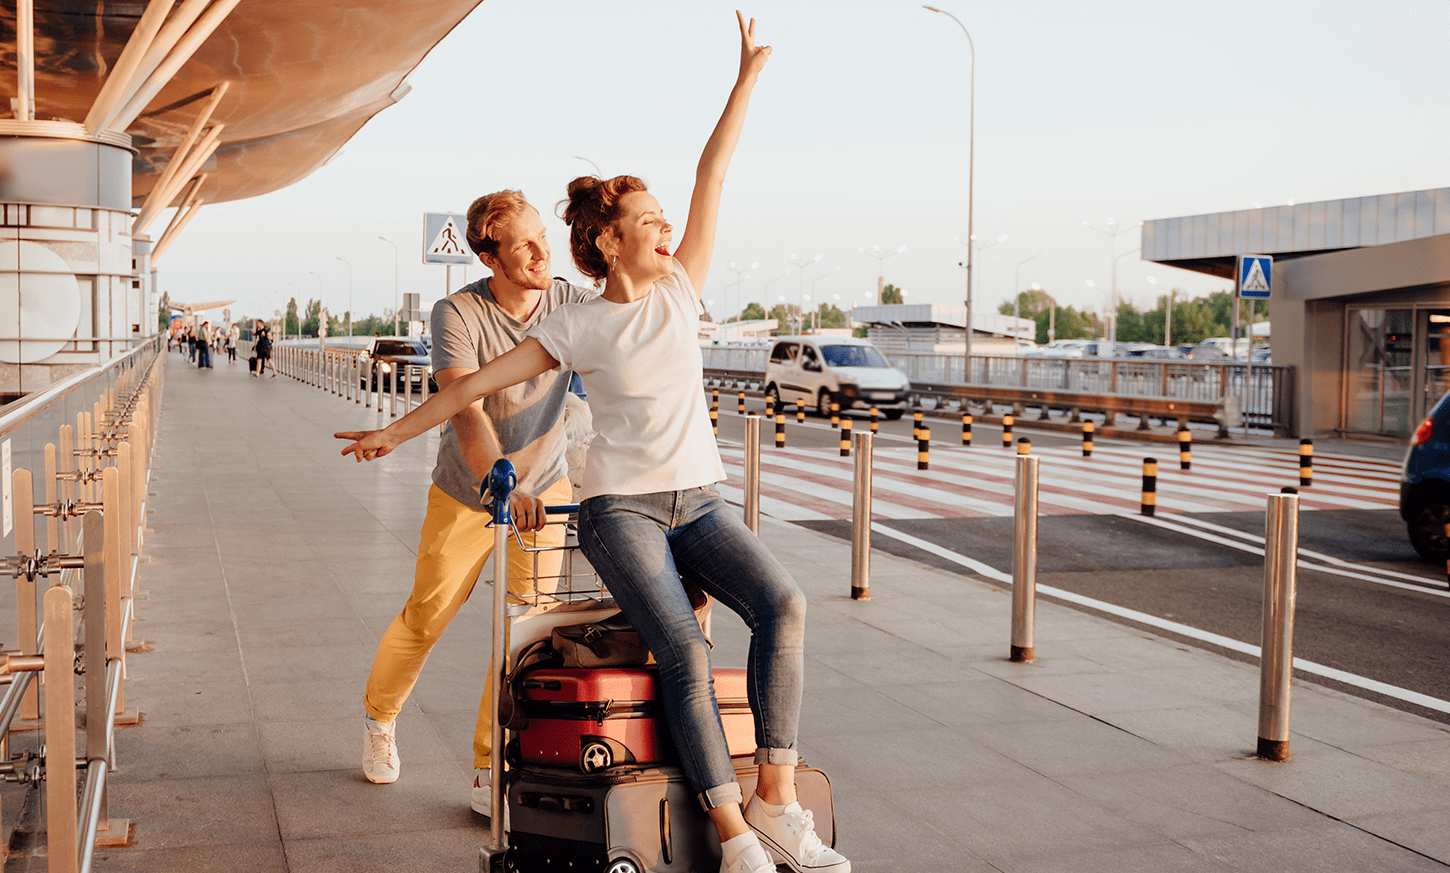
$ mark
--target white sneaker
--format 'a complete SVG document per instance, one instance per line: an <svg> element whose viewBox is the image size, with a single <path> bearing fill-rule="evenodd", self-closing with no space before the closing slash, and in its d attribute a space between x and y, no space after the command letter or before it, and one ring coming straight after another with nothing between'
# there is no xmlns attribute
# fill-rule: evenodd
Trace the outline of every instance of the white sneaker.
<svg viewBox="0 0 1450 873"><path fill-rule="evenodd" d="M399 776L400 762L395 739L395 722L379 722L365 715L365 733L363 759L363 771L366 778L371 782L379 784L389 784L395 782Z"/></svg>
<svg viewBox="0 0 1450 873"><path fill-rule="evenodd" d="M745 820L759 836L761 842L773 861L785 863L797 873L850 873L850 862L841 855L825 845L815 832L812 811L804 810L797 801L787 804L780 816L772 816L765 811L758 795L753 792L744 810Z"/></svg>
<svg viewBox="0 0 1450 873"><path fill-rule="evenodd" d="M471 808L476 813L492 820L492 794L490 781L491 771L487 768L475 769L475 778L473 782L471 794ZM507 806L504 808L504 830L509 831L509 820Z"/></svg>
<svg viewBox="0 0 1450 873"><path fill-rule="evenodd" d="M776 873L776 866L762 845L758 842L747 848L738 856L733 864L729 864L722 858L720 873Z"/></svg>

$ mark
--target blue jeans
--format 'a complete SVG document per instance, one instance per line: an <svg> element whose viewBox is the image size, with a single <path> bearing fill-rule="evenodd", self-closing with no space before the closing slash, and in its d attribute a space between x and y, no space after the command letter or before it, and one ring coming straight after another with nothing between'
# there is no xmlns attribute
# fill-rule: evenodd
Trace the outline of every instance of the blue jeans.
<svg viewBox="0 0 1450 873"><path fill-rule="evenodd" d="M749 700L756 724L757 763L794 765L803 678L805 598L789 574L710 485L683 491L632 495L606 495L586 499L580 506L578 527L580 548L658 661L661 690L671 732L685 772L707 809L743 799L733 768L712 685L709 646L697 622L680 578L682 574L741 617L752 632L747 668Z"/></svg>

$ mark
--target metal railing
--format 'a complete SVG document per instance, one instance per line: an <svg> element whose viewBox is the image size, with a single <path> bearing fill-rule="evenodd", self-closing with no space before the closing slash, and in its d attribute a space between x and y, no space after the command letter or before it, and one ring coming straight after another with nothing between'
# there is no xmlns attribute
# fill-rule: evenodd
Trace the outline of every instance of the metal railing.
<svg viewBox="0 0 1450 873"><path fill-rule="evenodd" d="M367 407L387 412L391 418L405 414L427 399L432 390L430 383L431 376L424 366L413 364L396 366L364 356L355 348L326 349L288 344L274 344L271 354L271 366L279 374ZM239 343L239 354L248 358L254 354L254 342Z"/></svg>

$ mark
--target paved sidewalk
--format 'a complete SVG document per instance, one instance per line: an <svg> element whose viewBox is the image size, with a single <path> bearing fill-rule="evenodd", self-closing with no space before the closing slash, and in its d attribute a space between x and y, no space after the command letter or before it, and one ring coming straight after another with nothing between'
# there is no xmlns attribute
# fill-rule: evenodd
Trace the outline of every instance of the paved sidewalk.
<svg viewBox="0 0 1450 873"><path fill-rule="evenodd" d="M1304 683L1293 692L1293 761L1277 765L1255 759L1257 668L1045 601L1038 604L1035 665L1007 662L1010 595L992 584L879 553L873 558L872 602L849 601L850 547L842 541L766 519L761 534L811 597L801 750L834 780L840 847L858 871L1076 871L1429 871L1450 866L1450 727ZM372 786L360 776L362 687L378 637L407 595L436 439L417 440L381 462L362 466L341 458L332 431L377 426L379 414L287 379L249 379L243 366L197 371L170 357L167 371L146 553L135 632L155 649L129 658L128 704L145 713L142 726L118 729L110 811L135 823L132 847L98 851L96 869L186 873L209 871L474 871L484 832L468 809L472 727L488 644L487 597L474 597L439 644L398 724L404 775L394 786ZM719 663L743 663L746 640L741 624L723 615L715 623Z"/></svg>

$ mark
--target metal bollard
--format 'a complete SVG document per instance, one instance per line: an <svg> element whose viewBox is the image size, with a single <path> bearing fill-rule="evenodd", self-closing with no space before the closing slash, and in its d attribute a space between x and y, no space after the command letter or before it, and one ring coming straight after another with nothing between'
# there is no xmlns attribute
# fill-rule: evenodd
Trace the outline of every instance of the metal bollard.
<svg viewBox="0 0 1450 873"><path fill-rule="evenodd" d="M760 465L760 417L755 415L748 415L745 420L744 497L744 521L753 533L759 533Z"/></svg>
<svg viewBox="0 0 1450 873"><path fill-rule="evenodd" d="M966 447L970 447L972 442L972 429L973 419L972 415L968 413L964 413L961 418L962 428L962 445Z"/></svg>
<svg viewBox="0 0 1450 873"><path fill-rule="evenodd" d="M738 392L737 399L737 414L744 415L746 411L745 402L745 392L742 390Z"/></svg>
<svg viewBox="0 0 1450 873"><path fill-rule="evenodd" d="M1141 514L1145 516L1154 516L1156 505L1156 482L1158 470L1156 458L1144 458L1143 464L1142 491L1140 509Z"/></svg>
<svg viewBox="0 0 1450 873"><path fill-rule="evenodd" d="M879 409L873 405L869 409L870 433L875 434L878 432L879 418Z"/></svg>
<svg viewBox="0 0 1450 873"><path fill-rule="evenodd" d="M1031 442L1029 438L1024 437L1017 440L1017 454L1020 456L1030 455L1031 449Z"/></svg>
<svg viewBox="0 0 1450 873"><path fill-rule="evenodd" d="M929 447L930 431L928 427L922 426L917 430L918 454L917 470L929 470Z"/></svg>
<svg viewBox="0 0 1450 873"><path fill-rule="evenodd" d="M1179 429L1177 435L1180 451L1180 470L1191 470L1191 457L1192 437L1186 425Z"/></svg>
<svg viewBox="0 0 1450 873"><path fill-rule="evenodd" d="M1257 751L1259 756L1276 762L1289 759L1289 733L1293 654L1293 630L1295 607L1299 496L1293 487L1285 487L1280 494L1269 494L1267 507L1259 717Z"/></svg>
<svg viewBox="0 0 1450 873"><path fill-rule="evenodd" d="M1094 424L1090 421L1087 421L1082 424L1082 457L1091 457L1093 449Z"/></svg>
<svg viewBox="0 0 1450 873"><path fill-rule="evenodd" d="M1012 444L1012 430L1014 423L1014 417L1010 414L1004 414L1002 417L1002 446L1005 448L1010 448Z"/></svg>
<svg viewBox="0 0 1450 873"><path fill-rule="evenodd" d="M850 457L852 431L852 423L851 419L843 417L841 420L840 457Z"/></svg>
<svg viewBox="0 0 1450 873"><path fill-rule="evenodd" d="M833 400L830 404L830 424L833 429L839 429L841 420L839 403Z"/></svg>
<svg viewBox="0 0 1450 873"><path fill-rule="evenodd" d="M869 433L854 434L855 447L853 503L852 568L851 598L855 600L870 600L870 574L872 503L872 480L873 436Z"/></svg>
<svg viewBox="0 0 1450 873"><path fill-rule="evenodd" d="M1012 618L1010 652L1010 660L1014 662L1032 662L1034 657L1035 611L1035 575L1037 555L1038 488L1039 458L1023 452L1019 442L1019 454L1016 460L1016 468L1012 579Z"/></svg>
<svg viewBox="0 0 1450 873"><path fill-rule="evenodd" d="M1300 440L1299 452L1300 458L1300 487L1308 487L1312 485L1313 441L1307 438Z"/></svg>
<svg viewBox="0 0 1450 873"><path fill-rule="evenodd" d="M775 435L775 446L778 450L784 448L786 444L784 403L782 403L780 408L776 410L774 415Z"/></svg>

